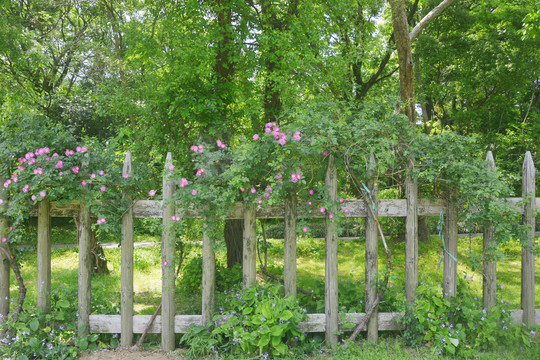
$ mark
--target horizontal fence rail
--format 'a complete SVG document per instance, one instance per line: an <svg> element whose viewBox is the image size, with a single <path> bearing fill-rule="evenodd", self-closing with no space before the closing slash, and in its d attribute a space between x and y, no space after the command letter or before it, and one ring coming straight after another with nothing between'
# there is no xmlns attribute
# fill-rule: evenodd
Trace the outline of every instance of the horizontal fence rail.
<svg viewBox="0 0 540 360"><path fill-rule="evenodd" d="M121 315L90 315L90 325L92 332L112 334L121 333ZM299 323L299 329L304 332L325 332L326 328L325 324L326 320L324 313L316 313L314 314L307 314L307 320ZM399 312L380 312L378 315L378 331L389 331L402 330L403 328L395 321L404 315ZM186 333L189 329L189 325L201 324L202 319L202 315L175 315L174 327L175 333ZM152 316L150 315L133 315L133 333L143 333L147 326ZM345 317L345 322L339 320L340 331L352 331L352 328L343 328L343 323L359 323L365 313L347 313ZM161 333L161 316L157 315L148 332L151 333ZM514 323L520 323L522 316L523 310L514 310L510 313ZM536 323L540 325L540 309L535 309L535 315ZM361 331L366 331L365 327Z"/></svg>
<svg viewBox="0 0 540 360"><path fill-rule="evenodd" d="M139 200L133 202L133 214L134 218L163 218L163 201L157 200ZM406 199L379 199L378 213L379 217L406 217L407 206ZM441 200L420 199L418 202L418 216L439 216L441 211L445 210L445 203ZM72 218L78 216L80 205L77 201L67 205L60 205L56 202L50 202L50 213L51 217L63 217ZM362 200L344 200L342 207L349 209L348 213L343 214L344 217L351 218L362 218L367 216L368 212L365 202ZM257 219L275 219L284 218L285 206L268 206L257 210ZM239 202L232 206L231 211L226 218L229 219L243 219L243 203ZM184 214L184 209L176 207L175 215L183 215L187 218L200 218L200 212L194 209L188 209ZM315 218L323 218L326 216L315 209L308 214ZM510 202L516 204L523 202L523 198L519 197L504 198ZM31 212L31 216L38 217L37 205ZM540 198L535 198L535 207L540 210ZM517 208L522 214L524 211L523 206ZM297 215L303 215L300 207Z"/></svg>

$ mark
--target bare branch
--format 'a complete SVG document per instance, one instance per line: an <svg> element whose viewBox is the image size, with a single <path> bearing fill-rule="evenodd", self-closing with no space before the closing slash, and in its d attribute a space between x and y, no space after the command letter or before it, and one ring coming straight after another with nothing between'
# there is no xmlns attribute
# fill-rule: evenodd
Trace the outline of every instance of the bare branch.
<svg viewBox="0 0 540 360"><path fill-rule="evenodd" d="M423 29L428 24L445 10L449 6L456 0L443 0L439 5L432 10L414 27L409 36L411 41L415 39Z"/></svg>

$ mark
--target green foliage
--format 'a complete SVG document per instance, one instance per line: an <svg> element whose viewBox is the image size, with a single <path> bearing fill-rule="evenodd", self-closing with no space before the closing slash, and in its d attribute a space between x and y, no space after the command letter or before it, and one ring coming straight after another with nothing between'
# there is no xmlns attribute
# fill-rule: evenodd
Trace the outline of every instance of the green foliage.
<svg viewBox="0 0 540 360"><path fill-rule="evenodd" d="M449 300L444 296L440 287L424 283L417 288L417 297L413 308L407 307L400 324L408 327L403 332L403 338L407 345L416 346L427 343L437 349L439 354L444 354L466 358L477 356L479 352L505 346L518 346L529 347L533 340L530 333L523 327L513 324L508 307L503 301L490 309L483 309L476 296L469 290L465 280L460 279L457 296Z"/></svg>
<svg viewBox="0 0 540 360"><path fill-rule="evenodd" d="M68 204L73 201L78 201L91 208L93 215L99 219L94 227L98 234L120 233L121 217L127 208L127 202L121 198L123 190L135 198L146 185L144 167L140 166L132 175L122 174L123 156L115 150L115 144L111 141L102 145L88 140L88 146L76 146L74 150L60 148L59 142L48 148L47 143L41 143L41 147L27 152L16 153L9 157L13 160L7 165L14 170L3 185L8 191L9 201L2 207L1 212L9 217L10 232L4 242L19 243L24 241L25 225L30 213L30 209L43 200L58 201L62 204ZM12 151L7 146L4 151Z"/></svg>
<svg viewBox="0 0 540 360"><path fill-rule="evenodd" d="M185 260L185 262L181 270L181 278L177 281L179 289L186 293L196 293L200 294L202 290L202 257L197 254L196 255ZM216 267L215 271L216 277L216 291L219 293L227 290L241 283L242 281L242 269L241 264L236 264L230 269L226 267L220 262L216 260Z"/></svg>
<svg viewBox="0 0 540 360"><path fill-rule="evenodd" d="M34 313L22 312L16 320L11 317L5 322L1 329L3 337L0 341L4 344L0 348L0 354L5 358L20 360L37 359L56 359L60 360L77 359L81 351L95 349L97 345L98 335L94 334L82 338L77 336L77 307L76 302L68 300L68 293L54 293L51 300L51 311L46 314L40 312Z"/></svg>
<svg viewBox="0 0 540 360"><path fill-rule="evenodd" d="M283 356L289 351L289 347L294 346L305 339L305 335L298 330L298 323L306 318L305 311L298 306L296 299L292 297L284 298L280 293L280 286L256 286L244 290L234 287L229 291L224 304L220 309L220 313L213 318L213 331L200 326L193 326L181 341L190 346L190 351L193 356L197 356L215 353L230 354L235 356L244 355L250 356L257 355L265 357Z"/></svg>
<svg viewBox="0 0 540 360"><path fill-rule="evenodd" d="M512 195L511 188L507 181L503 180L501 174L488 165L483 159L483 152L478 145L477 139L472 136L460 136L450 131L436 136L419 135L410 151L417 161L415 173L419 180L419 186L424 194L451 201L459 210L459 218L469 231L483 231L490 223L495 225L495 236L499 244L515 239L525 240L526 227L520 224L520 214L518 208L510 202L503 199ZM495 249L490 249L491 257Z"/></svg>

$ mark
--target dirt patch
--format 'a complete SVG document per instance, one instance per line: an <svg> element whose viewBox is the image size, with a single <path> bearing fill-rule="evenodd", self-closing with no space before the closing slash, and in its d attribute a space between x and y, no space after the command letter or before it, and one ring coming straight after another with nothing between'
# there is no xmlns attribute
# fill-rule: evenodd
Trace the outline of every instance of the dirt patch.
<svg viewBox="0 0 540 360"><path fill-rule="evenodd" d="M186 358L178 351L169 353L165 353L158 350L150 351L137 351L126 349L100 349L89 353L83 353L79 359L80 360L180 360Z"/></svg>

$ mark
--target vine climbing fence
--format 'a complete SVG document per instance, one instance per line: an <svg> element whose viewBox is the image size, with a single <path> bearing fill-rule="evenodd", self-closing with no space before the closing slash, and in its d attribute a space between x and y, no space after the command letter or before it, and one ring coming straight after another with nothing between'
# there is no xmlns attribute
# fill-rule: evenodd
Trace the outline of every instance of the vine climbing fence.
<svg viewBox="0 0 540 360"><path fill-rule="evenodd" d="M50 222L52 217L78 217L79 266L78 289L78 325L80 334L97 333L121 333L121 346L132 346L134 333L143 333L150 321L151 315L134 315L133 303L134 243L134 218L163 218L162 250L162 309L149 328L149 333L161 333L163 351L175 349L174 334L186 332L190 324L200 323L207 324L212 318L215 302L215 259L211 239L203 231L202 315L176 315L174 294L175 282L175 240L170 231L171 217L178 215L195 218L200 216L198 209L180 209L171 201L176 184L163 177L163 200L135 200L124 194L131 205L122 218L121 263L121 315L91 315L91 209L84 204L74 202L64 207L43 199L31 213L38 218L37 245L37 284L37 306L44 312L49 311L51 294L51 247ZM456 296L457 276L458 209L452 203L417 198L417 189L408 189L406 199L390 200L378 199L376 183L368 181L367 190L372 196L362 200L345 200L343 206L349 210L344 216L352 218L366 218L366 310L376 301L378 288L370 284L378 275L378 232L376 224L379 217L406 217L406 250L405 263L396 265L405 267L406 278L405 289L407 301L414 301L418 280L418 253L417 216L438 216L444 210L444 261L443 290L448 297ZM291 195L282 206L260 208L252 204L237 203L228 214L228 219L244 219L243 246L243 286L250 287L256 282L256 219L283 218L285 225L284 248L284 289L287 296L296 296L296 227L297 209L296 198ZM513 320L530 325L540 325L540 309L535 309L535 272L534 255L530 250L534 242L536 209L540 208L540 198L535 197L535 169L531 154L527 152L523 165L523 196L506 199L516 204L523 215L523 222L529 225L528 243L523 246L521 268L521 309L513 311ZM307 320L299 325L304 332L325 332L328 341L336 341L338 330L344 330L338 308L338 240L334 223L327 220L325 243L325 314L308 314ZM496 305L496 260L485 260L482 271L484 308ZM399 313L378 313L376 309L364 328L370 340L377 340L378 330L396 330L400 328L394 320ZM7 316L9 309L9 267L4 264L0 269L0 315ZM337 173L333 158L329 156L326 182L331 200L337 201ZM488 249L494 239L492 226L487 226L484 235L484 249ZM132 174L131 154L127 153L122 173ZM353 313L346 316L348 322L359 323L366 313ZM0 232L5 233L6 220L0 218ZM486 160L494 167L493 155L489 152ZM173 162L168 153L165 169ZM313 212L311 216L323 218L324 214Z"/></svg>

